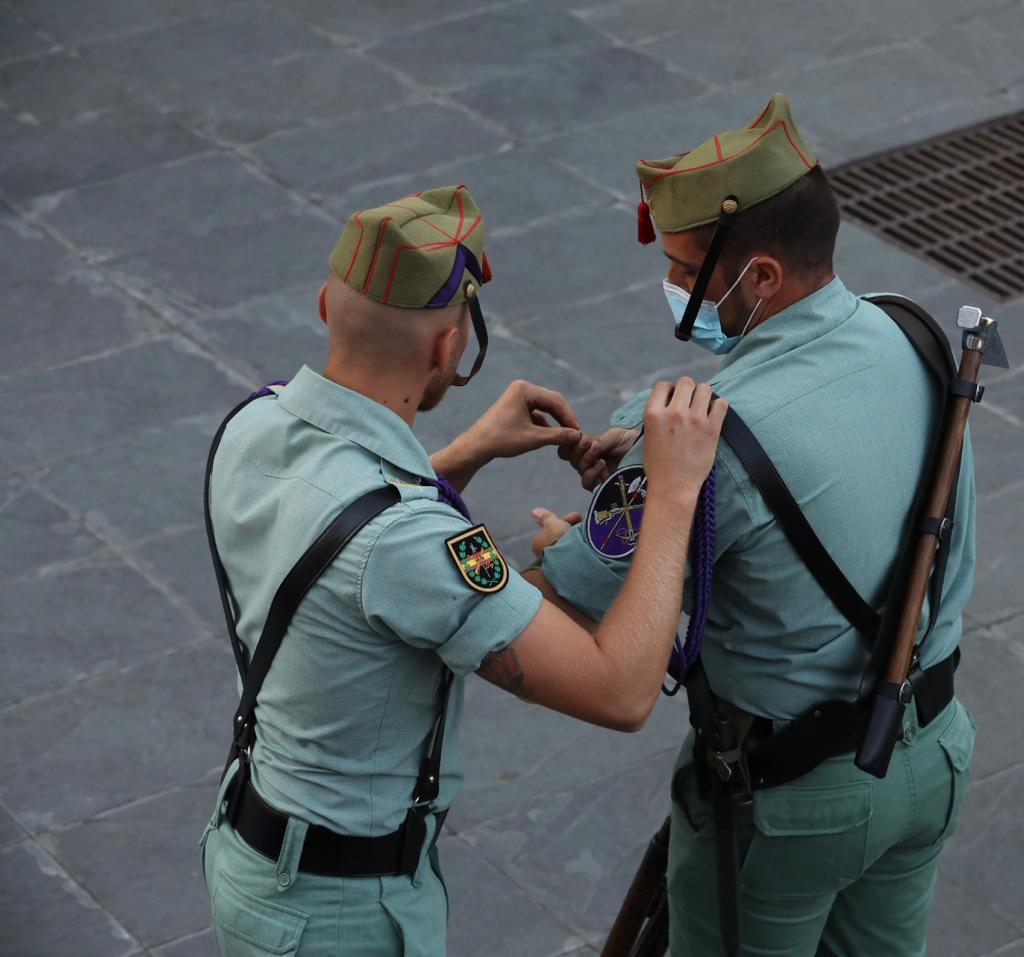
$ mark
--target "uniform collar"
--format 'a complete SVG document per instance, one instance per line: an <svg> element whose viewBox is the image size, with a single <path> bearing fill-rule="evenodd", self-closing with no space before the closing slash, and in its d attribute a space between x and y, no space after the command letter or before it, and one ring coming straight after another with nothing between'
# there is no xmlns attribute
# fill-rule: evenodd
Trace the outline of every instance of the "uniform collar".
<svg viewBox="0 0 1024 957"><path fill-rule="evenodd" d="M724 358L715 377L745 372L766 362L802 347L828 333L851 317L859 301L845 286L837 276L828 283L809 295L785 308L743 336L738 344Z"/></svg>
<svg viewBox="0 0 1024 957"><path fill-rule="evenodd" d="M382 404L360 393L342 386L314 372L304 365L294 378L280 391L278 401L283 408L317 428L364 448L399 469L413 475L434 478L435 474L426 451L402 418Z"/></svg>

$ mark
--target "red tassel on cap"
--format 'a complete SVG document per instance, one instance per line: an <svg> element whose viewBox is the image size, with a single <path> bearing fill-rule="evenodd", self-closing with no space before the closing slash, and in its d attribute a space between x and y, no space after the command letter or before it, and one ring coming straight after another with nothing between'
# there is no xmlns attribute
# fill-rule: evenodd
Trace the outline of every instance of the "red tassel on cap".
<svg viewBox="0 0 1024 957"><path fill-rule="evenodd" d="M493 275L485 252L482 258L482 283L487 283L493 278Z"/></svg>
<svg viewBox="0 0 1024 957"><path fill-rule="evenodd" d="M641 201L637 207L637 225L638 241L642 244L646 245L654 242L656 238L654 226L649 206L646 201Z"/></svg>
<svg viewBox="0 0 1024 957"><path fill-rule="evenodd" d="M641 200L637 208L637 218L638 240L641 244L647 245L655 241L656 237L654 226L649 206L644 197L643 184L641 180L640 187Z"/></svg>

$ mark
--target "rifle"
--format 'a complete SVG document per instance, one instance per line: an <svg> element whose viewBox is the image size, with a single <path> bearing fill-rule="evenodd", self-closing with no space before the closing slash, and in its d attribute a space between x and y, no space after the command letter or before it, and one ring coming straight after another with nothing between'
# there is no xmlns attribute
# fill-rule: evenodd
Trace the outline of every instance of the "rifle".
<svg viewBox="0 0 1024 957"><path fill-rule="evenodd" d="M668 944L667 888L666 883L670 821L669 816L651 840L617 915L600 957L655 957L666 952Z"/></svg>
<svg viewBox="0 0 1024 957"><path fill-rule="evenodd" d="M895 609L895 630L889 661L882 681L877 682L872 692L868 722L854 760L858 768L879 778L886 774L906 707L913 698L915 677L920 671L916 641L924 600L942 537L951 533L950 522L944 518L959 466L965 430L971 405L980 400L984 390L977 382L981 364L1009 367L995 320L983 316L980 308L964 305L959 311L957 325L962 331L962 354L957 376L950 384L931 485L925 496L923 512L916 529L920 536L912 552L906 586L901 602Z"/></svg>

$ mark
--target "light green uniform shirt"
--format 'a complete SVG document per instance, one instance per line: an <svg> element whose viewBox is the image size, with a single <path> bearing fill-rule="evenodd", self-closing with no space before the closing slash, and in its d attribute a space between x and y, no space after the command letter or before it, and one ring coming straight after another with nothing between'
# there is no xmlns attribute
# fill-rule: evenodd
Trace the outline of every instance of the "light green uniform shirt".
<svg viewBox="0 0 1024 957"><path fill-rule="evenodd" d="M816 533L853 586L877 611L882 608L938 414L929 372L897 325L877 307L855 297L837 279L767 320L742 338L710 381L757 436ZM740 462L723 439L717 451L716 560L702 659L714 693L755 714L786 721L826 698L854 699L869 654L864 642L822 591L789 543ZM960 475L955 524L938 619L922 650L925 667L945 658L958 644L962 629L961 614L970 594L975 560L973 460L968 439ZM602 618L622 583L630 560L602 557L588 544L584 521L544 553L543 573L560 595L595 618ZM615 413L613 425L639 426L648 393L640 394ZM623 460L622 465L642 463L642 438Z"/></svg>
<svg viewBox="0 0 1024 957"><path fill-rule="evenodd" d="M463 580L444 542L472 527L455 509L438 501L437 489L420 483L420 477L435 478L427 453L400 416L375 401L332 382L304 367L277 397L258 398L235 417L226 430L215 461L211 485L212 518L218 545L239 612L238 631L251 656L277 587L298 558L339 512L361 495L388 482L398 486L402 500L362 528L303 599L277 653L257 701L252 783L267 802L285 813L347 835L377 836L394 831L405 817L439 706L439 685L445 664L456 674L447 723L438 809L448 807L463 779L458 735L463 703L463 676L476 669L487 654L507 646L525 627L540 606L541 593L510 569L507 585L493 594L475 591Z"/></svg>

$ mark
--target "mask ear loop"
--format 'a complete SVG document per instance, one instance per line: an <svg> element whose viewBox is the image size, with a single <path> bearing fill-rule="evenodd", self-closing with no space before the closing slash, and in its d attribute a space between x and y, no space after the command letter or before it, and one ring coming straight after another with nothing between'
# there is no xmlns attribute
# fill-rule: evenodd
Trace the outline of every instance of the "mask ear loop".
<svg viewBox="0 0 1024 957"><path fill-rule="evenodd" d="M465 386L479 371L484 361L488 345L488 335L478 297L478 289L474 282L467 280L464 286L464 291L471 315L473 327L478 344L478 353L474 361L469 374L465 375L456 374L452 384L457 387Z"/></svg>
<svg viewBox="0 0 1024 957"><path fill-rule="evenodd" d="M675 333L676 338L685 341L689 341L696 318L710 279L719 258L734 217L739 208L735 197L730 196L723 201L720 213L712 239L691 291L689 302Z"/></svg>

